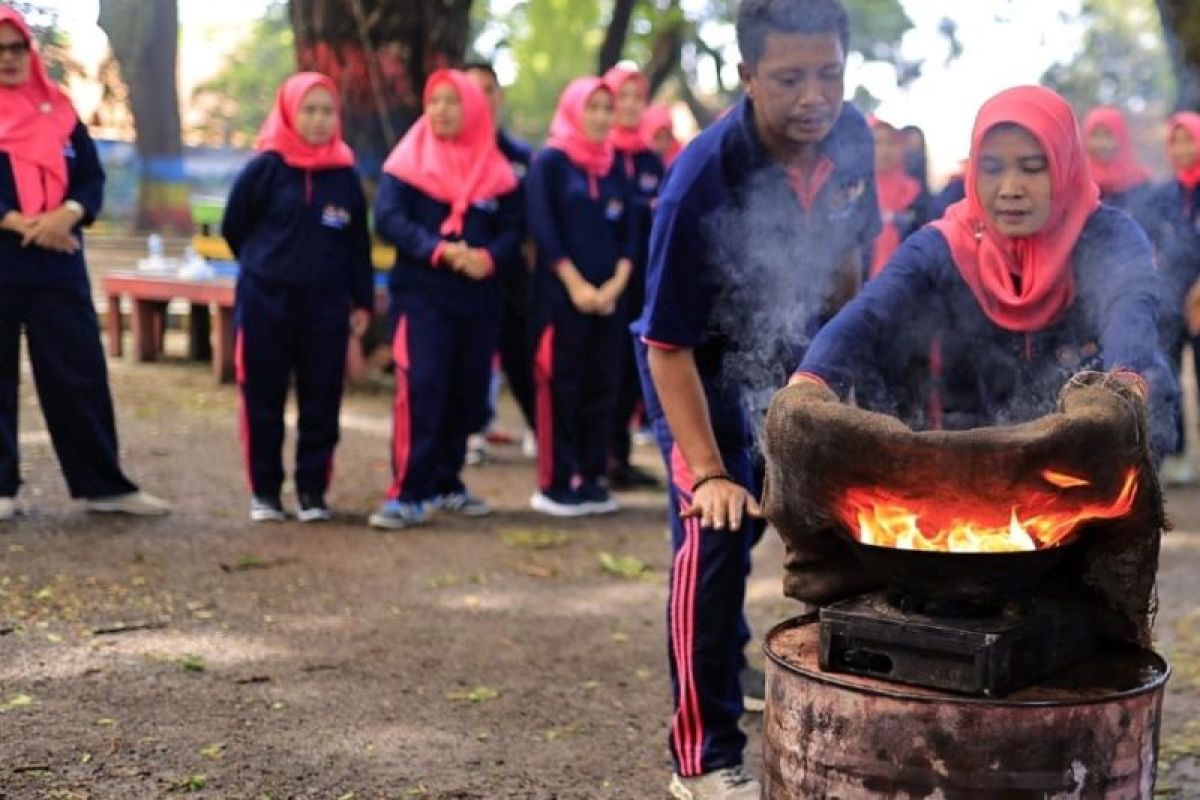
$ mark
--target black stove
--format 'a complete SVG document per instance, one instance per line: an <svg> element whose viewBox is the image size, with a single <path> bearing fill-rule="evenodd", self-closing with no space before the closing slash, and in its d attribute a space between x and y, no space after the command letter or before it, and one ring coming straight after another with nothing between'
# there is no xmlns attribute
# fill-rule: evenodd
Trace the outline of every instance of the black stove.
<svg viewBox="0 0 1200 800"><path fill-rule="evenodd" d="M823 670L861 675L906 684L985 697L1002 696L1032 684L1095 652L1097 639L1093 616L1087 605L1072 598L1049 593L1031 594L1020 598L982 603L928 602L909 596L879 591L832 604L820 611L820 665Z"/></svg>

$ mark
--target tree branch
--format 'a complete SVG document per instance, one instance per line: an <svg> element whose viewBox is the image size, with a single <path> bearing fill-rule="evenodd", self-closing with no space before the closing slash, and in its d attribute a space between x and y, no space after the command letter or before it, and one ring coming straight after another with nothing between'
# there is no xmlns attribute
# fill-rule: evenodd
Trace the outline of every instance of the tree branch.
<svg viewBox="0 0 1200 800"><path fill-rule="evenodd" d="M632 16L637 0L615 0L612 14L606 32L605 38L599 52L598 61L598 74L602 74L619 62L624 49Z"/></svg>

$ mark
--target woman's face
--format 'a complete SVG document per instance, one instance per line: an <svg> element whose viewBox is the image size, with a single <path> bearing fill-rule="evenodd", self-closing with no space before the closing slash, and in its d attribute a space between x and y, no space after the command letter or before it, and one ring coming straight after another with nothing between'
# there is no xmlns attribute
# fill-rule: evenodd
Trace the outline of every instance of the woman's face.
<svg viewBox="0 0 1200 800"><path fill-rule="evenodd" d="M664 156L671 148L674 143L674 137L672 132L668 127L664 127L657 130L652 137L652 148L654 152L660 156Z"/></svg>
<svg viewBox="0 0 1200 800"><path fill-rule="evenodd" d="M461 99L453 86L449 83L443 82L433 89L426 110L432 132L439 138L452 138L458 135L463 127L463 112Z"/></svg>
<svg viewBox="0 0 1200 800"><path fill-rule="evenodd" d="M877 173L887 173L899 168L903 162L903 147L900 133L887 125L879 124L873 129L875 144L875 164Z"/></svg>
<svg viewBox="0 0 1200 800"><path fill-rule="evenodd" d="M1035 234L1046 225L1051 212L1052 184L1048 157L1036 139L1027 129L1014 125L1001 125L990 130L984 137L977 156L977 191L980 203L991 222L1003 234L1010 237L1023 237Z"/></svg>
<svg viewBox="0 0 1200 800"><path fill-rule="evenodd" d="M319 146L325 144L333 137L337 121L337 110L333 97L326 88L316 87L306 93L302 99L295 120L295 127L300 136L310 144Z"/></svg>
<svg viewBox="0 0 1200 800"><path fill-rule="evenodd" d="M1186 170L1195 165L1198 159L1197 144L1195 139L1189 131L1182 126L1176 126L1172 132L1168 144L1169 156L1176 170Z"/></svg>
<svg viewBox="0 0 1200 800"><path fill-rule="evenodd" d="M30 44L16 27L10 24L0 24L0 86L20 86L28 80L30 68Z"/></svg>
<svg viewBox="0 0 1200 800"><path fill-rule="evenodd" d="M1089 154L1094 160L1103 164L1109 163L1115 156L1118 144L1116 139L1111 130L1106 125L1095 125L1085 140L1085 145Z"/></svg>
<svg viewBox="0 0 1200 800"><path fill-rule="evenodd" d="M621 85L616 95L615 102L615 113L616 123L624 128L636 128L639 124L647 103L647 99L641 81L633 79L627 79Z"/></svg>
<svg viewBox="0 0 1200 800"><path fill-rule="evenodd" d="M614 109L613 96L607 91L599 90L592 93L586 102L582 116L583 130L586 137L593 142L602 142L607 139L613 123Z"/></svg>

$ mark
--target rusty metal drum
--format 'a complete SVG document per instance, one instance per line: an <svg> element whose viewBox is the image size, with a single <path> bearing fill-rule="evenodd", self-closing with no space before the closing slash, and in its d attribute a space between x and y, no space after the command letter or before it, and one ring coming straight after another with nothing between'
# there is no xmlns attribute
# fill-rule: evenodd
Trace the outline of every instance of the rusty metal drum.
<svg viewBox="0 0 1200 800"><path fill-rule="evenodd" d="M969 697L861 677L823 672L818 665L819 625L814 614L783 622L770 632L765 643L767 704L764 719L764 797L768 800L1062 800L1150 800L1153 794L1162 700L1170 669L1161 656L1146 650L1110 651L1056 674L1053 679L999 699Z"/></svg>

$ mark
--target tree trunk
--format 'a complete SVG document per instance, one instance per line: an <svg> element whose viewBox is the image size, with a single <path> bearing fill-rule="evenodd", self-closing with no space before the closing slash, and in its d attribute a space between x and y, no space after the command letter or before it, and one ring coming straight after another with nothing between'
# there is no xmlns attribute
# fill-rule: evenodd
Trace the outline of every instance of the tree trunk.
<svg viewBox="0 0 1200 800"><path fill-rule="evenodd" d="M603 43L600 49L598 59L598 74L602 75L621 60L632 16L637 0L614 0L613 10Z"/></svg>
<svg viewBox="0 0 1200 800"><path fill-rule="evenodd" d="M1180 110L1200 110L1200 5L1193 0L1156 0L1162 22L1164 35L1177 81L1176 107Z"/></svg>
<svg viewBox="0 0 1200 800"><path fill-rule="evenodd" d="M436 69L460 64L467 46L471 0L289 0L289 10L300 68L325 73L335 81L342 95L345 139L355 149L361 168L377 174L386 155L421 112L423 88L428 75Z"/></svg>
<svg viewBox="0 0 1200 800"><path fill-rule="evenodd" d="M158 0L149 4L136 0L101 0L99 24L106 33L124 80L128 87L140 166L138 206L134 223L138 231L156 230L187 234L192 228L188 185L184 173L177 82L178 13L176 0Z"/></svg>

